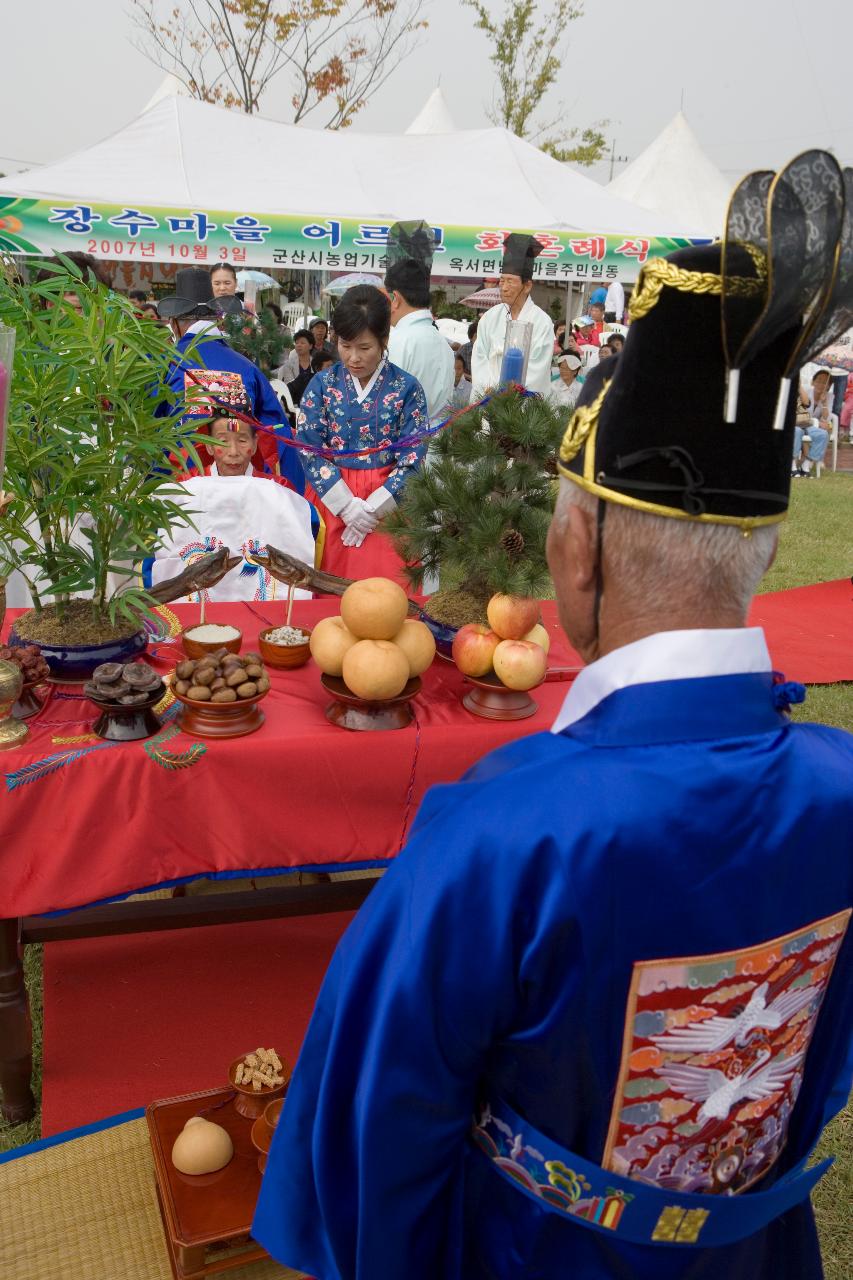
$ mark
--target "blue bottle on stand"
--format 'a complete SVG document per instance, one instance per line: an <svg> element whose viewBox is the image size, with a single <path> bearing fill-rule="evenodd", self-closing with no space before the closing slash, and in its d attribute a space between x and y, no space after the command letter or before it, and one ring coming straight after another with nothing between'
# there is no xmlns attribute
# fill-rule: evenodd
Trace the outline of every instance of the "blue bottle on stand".
<svg viewBox="0 0 853 1280"><path fill-rule="evenodd" d="M527 372L533 327L531 323L509 320L506 327L503 356L500 374L500 384L504 386L514 384L524 386Z"/></svg>

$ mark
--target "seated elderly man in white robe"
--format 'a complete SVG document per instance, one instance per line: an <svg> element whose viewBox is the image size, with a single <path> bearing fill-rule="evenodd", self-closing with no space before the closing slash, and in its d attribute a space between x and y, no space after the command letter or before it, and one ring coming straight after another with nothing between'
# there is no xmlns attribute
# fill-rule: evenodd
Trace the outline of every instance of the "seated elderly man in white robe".
<svg viewBox="0 0 853 1280"><path fill-rule="evenodd" d="M154 585L176 575L195 560L225 545L243 560L204 596L211 601L267 601L287 592L263 567L251 563L246 557L259 553L268 543L312 566L315 561L315 544L322 527L316 509L281 478L252 468L251 462L256 446L254 427L225 417L215 419L210 426L212 462L202 474L188 475L179 482L185 495L175 499L187 512L187 523L175 525L147 564L146 585ZM295 597L310 598L310 593L297 589ZM195 594L185 599L198 600Z"/></svg>

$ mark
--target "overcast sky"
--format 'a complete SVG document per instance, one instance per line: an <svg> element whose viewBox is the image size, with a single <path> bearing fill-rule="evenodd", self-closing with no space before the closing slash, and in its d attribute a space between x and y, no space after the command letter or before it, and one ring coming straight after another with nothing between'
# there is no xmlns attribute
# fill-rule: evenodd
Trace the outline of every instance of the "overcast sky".
<svg viewBox="0 0 853 1280"><path fill-rule="evenodd" d="M689 121L710 157L732 178L751 168L777 167L797 151L812 145L831 147L842 162L853 165L853 83L849 63L853 32L853 0L623 0L587 0L585 17L570 24L568 50L549 107L565 106L567 121L580 126L607 117L617 156L636 157L682 105ZM30 0L26 5L4 3L0 31L0 62L5 108L0 117L0 168L14 169L10 161L49 162L111 134L141 111L162 80L162 73L131 45L132 26L124 0ZM473 15L456 0L432 0L423 7L431 26L421 45L358 118L356 129L373 132L402 132L439 80L458 128L483 126L493 81L487 38L473 28ZM285 120L289 90L283 77L264 100L263 115ZM472 181L487 181L486 174L471 174ZM270 161L287 166L286 155Z"/></svg>

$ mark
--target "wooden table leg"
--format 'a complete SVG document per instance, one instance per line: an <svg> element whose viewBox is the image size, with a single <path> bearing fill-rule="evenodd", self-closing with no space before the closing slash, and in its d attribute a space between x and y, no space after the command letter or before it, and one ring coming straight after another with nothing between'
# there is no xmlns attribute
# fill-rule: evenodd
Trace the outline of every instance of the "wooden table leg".
<svg viewBox="0 0 853 1280"><path fill-rule="evenodd" d="M31 1086L32 1062L32 1030L20 948L21 921L17 918L0 919L0 1088L2 1092L2 1115L10 1124L20 1124L34 1115L35 1104Z"/></svg>

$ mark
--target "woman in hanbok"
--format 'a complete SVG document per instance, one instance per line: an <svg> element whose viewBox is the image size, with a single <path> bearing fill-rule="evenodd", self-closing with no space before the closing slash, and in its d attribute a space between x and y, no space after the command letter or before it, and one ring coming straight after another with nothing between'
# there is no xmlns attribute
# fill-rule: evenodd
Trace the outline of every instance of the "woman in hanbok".
<svg viewBox="0 0 853 1280"><path fill-rule="evenodd" d="M347 291L335 311L334 322L340 361L314 377L302 397L296 430L297 439L304 444L335 452L364 449L337 459L305 451L301 455L306 478L313 491L305 493L320 509L327 527L322 570L352 579L383 575L405 583L401 561L379 523L401 500L407 481L423 462L428 442L420 438L429 426L425 393L417 380L388 360L386 351L390 329L390 309L387 297L375 286L358 286ZM393 448L398 441L407 441L404 448Z"/></svg>

